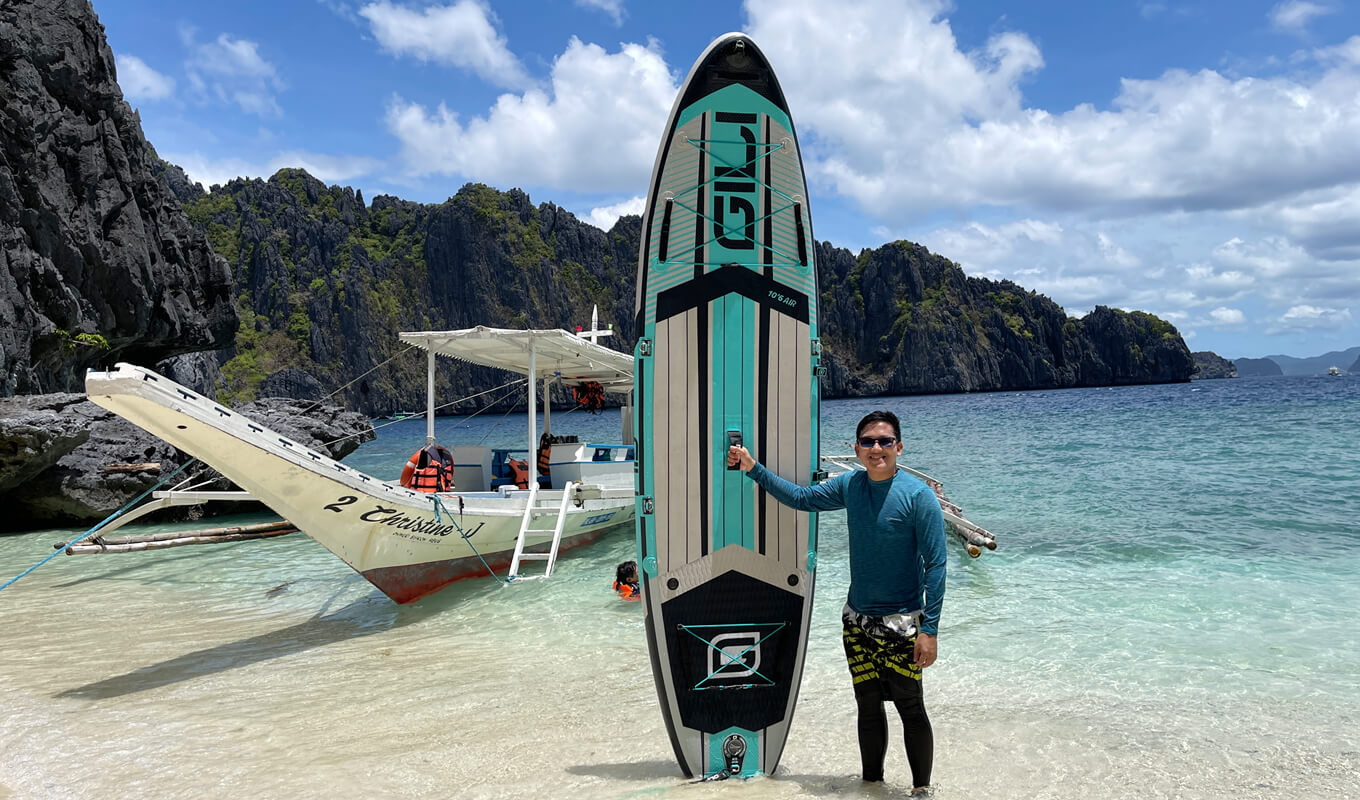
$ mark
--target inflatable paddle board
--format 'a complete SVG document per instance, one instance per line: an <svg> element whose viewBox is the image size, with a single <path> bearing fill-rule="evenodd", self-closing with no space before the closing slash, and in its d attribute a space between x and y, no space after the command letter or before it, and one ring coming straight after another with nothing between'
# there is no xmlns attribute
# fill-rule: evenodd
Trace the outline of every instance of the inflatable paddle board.
<svg viewBox="0 0 1360 800"><path fill-rule="evenodd" d="M806 187L795 131L782 91L765 57L745 34L719 36L702 54L681 89L662 137L644 214L637 289L636 403L637 531L648 643L660 703L679 765L688 777L721 778L773 772L784 749L801 679L813 595L816 542L816 516L783 507L726 460L730 442L743 443L758 461L780 476L807 485L818 468L819 360L816 270Z"/></svg>

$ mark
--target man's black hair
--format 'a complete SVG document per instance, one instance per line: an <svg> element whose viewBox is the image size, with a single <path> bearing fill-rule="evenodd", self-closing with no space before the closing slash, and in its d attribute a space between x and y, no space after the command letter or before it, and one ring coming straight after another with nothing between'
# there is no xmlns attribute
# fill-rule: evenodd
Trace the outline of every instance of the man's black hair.
<svg viewBox="0 0 1360 800"><path fill-rule="evenodd" d="M900 423L898 417L892 412L885 410L875 410L864 416L860 421L857 427L856 434L856 440L860 437L865 429L870 425L881 422L887 422L892 426L895 438L901 443L901 436Z"/></svg>
<svg viewBox="0 0 1360 800"><path fill-rule="evenodd" d="M616 581L620 583L628 582L633 573L637 568L637 562L630 560L620 563L616 570Z"/></svg>

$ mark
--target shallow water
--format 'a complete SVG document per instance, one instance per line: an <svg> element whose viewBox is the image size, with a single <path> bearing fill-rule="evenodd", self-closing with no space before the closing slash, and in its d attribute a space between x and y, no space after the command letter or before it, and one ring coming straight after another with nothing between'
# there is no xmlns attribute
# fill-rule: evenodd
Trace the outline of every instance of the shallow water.
<svg viewBox="0 0 1360 800"><path fill-rule="evenodd" d="M938 664L925 674L928 704L936 732L936 798L1360 798L1360 553L1360 378L1274 378L1115 389L837 401L824 404L825 452L845 451L859 415L883 405L903 415L910 462L941 480L973 520L998 533L1001 548L971 561L952 545ZM892 731L885 788L860 785L850 687L840 650L838 614L847 585L843 514L823 515L813 638L791 739L775 777L691 786L678 774L657 707L639 609L608 592L614 566L634 551L629 530L563 556L553 579L504 587L488 578L466 581L411 606L395 607L343 564L303 536L135 554L57 559L0 593L0 797L605 797L803 798L896 796L911 784L897 729ZM390 478L423 436L423 422L393 425L348 461ZM0 537L0 580L9 580L78 530ZM523 419L440 420L442 439L514 446L525 435ZM618 414L553 416L554 430L617 441Z"/></svg>

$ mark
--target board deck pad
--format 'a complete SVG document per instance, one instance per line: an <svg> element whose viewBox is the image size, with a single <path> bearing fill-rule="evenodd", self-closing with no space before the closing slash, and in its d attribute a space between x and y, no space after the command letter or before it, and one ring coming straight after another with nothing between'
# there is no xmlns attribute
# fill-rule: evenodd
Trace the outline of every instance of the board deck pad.
<svg viewBox="0 0 1360 800"><path fill-rule="evenodd" d="M809 484L818 465L819 359L815 255L801 158L785 98L765 57L746 35L734 33L717 38L696 62L674 105L659 148L643 220L636 305L640 337L636 348L637 534L649 649L662 711L680 767L688 777L746 776L773 772L783 751L800 684L812 603L816 557L816 516L784 507L726 462L729 442L741 442L768 470L800 484Z"/></svg>

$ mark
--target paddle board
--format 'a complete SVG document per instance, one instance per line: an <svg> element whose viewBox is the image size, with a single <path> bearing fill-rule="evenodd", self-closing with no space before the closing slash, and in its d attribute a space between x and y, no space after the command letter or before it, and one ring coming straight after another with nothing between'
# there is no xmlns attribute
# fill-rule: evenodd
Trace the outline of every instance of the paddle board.
<svg viewBox="0 0 1360 800"><path fill-rule="evenodd" d="M816 271L806 185L795 132L782 91L767 60L748 36L732 32L713 41L696 63L679 93L662 136L643 219L636 304L639 338L635 351L637 533L648 642L660 703L678 763L685 775L713 778L772 773L782 754L797 698L808 635L816 559L816 516L785 508L726 462L729 443L742 442L759 462L782 477L807 485L818 468L819 361Z"/></svg>

